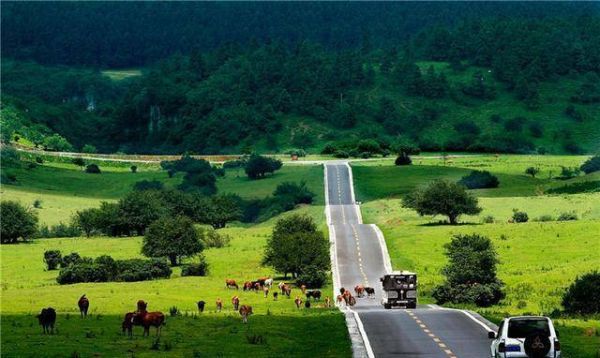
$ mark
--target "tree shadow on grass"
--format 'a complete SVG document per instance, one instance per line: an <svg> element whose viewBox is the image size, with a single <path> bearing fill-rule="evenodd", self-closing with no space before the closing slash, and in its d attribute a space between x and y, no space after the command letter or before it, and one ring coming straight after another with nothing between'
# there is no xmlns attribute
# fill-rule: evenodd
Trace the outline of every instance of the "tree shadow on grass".
<svg viewBox="0 0 600 358"><path fill-rule="evenodd" d="M451 227L468 226L476 226L483 225L480 223L466 222L454 224L452 224L447 221L439 221L437 222L430 222L417 225L417 226L426 227L447 226Z"/></svg>

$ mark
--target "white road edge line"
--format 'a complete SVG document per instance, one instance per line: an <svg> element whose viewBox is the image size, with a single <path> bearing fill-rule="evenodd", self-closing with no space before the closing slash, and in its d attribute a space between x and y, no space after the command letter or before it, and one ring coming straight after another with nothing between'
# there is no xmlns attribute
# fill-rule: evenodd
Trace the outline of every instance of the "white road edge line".
<svg viewBox="0 0 600 358"><path fill-rule="evenodd" d="M363 224L363 222L362 215L360 209L358 204L357 206L353 185L353 175L351 167L348 161L347 161L343 163L347 166L349 178L349 184L351 193L351 197L353 204L354 207L357 214L358 222L358 224Z"/></svg>
<svg viewBox="0 0 600 358"><path fill-rule="evenodd" d="M483 328L488 332L494 332L493 330L484 323L479 320L475 317L469 312L465 310L457 310L461 312L471 319Z"/></svg>
<svg viewBox="0 0 600 358"><path fill-rule="evenodd" d="M386 242L382 232L379 227L375 224L370 224L370 225L374 230L378 239L380 246L380 247L382 254L383 261L386 272L390 273L393 272L390 256L388 251Z"/></svg>
<svg viewBox="0 0 600 358"><path fill-rule="evenodd" d="M375 356L369 340L365 330L361 319L358 313L352 309L348 308L349 311L353 313L354 316L358 326L359 330L360 333L363 338L363 341L365 345L365 348L367 352L367 356L370 358L374 358Z"/></svg>

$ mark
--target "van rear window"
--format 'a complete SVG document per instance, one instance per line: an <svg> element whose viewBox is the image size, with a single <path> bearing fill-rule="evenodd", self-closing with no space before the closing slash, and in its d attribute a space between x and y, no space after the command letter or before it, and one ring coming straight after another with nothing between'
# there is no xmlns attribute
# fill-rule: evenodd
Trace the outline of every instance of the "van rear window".
<svg viewBox="0 0 600 358"><path fill-rule="evenodd" d="M508 338L525 338L533 334L537 334L550 335L550 332L548 322L546 319L513 319L509 321L508 332Z"/></svg>

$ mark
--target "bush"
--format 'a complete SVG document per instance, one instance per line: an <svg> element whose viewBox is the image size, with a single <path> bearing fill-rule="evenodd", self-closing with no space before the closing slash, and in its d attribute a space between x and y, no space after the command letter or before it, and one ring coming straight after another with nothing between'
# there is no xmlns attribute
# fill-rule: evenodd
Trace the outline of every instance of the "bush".
<svg viewBox="0 0 600 358"><path fill-rule="evenodd" d="M559 179L564 179L562 180L570 179L576 177L580 174L581 169L576 167L570 168L572 167L561 166L561 173Z"/></svg>
<svg viewBox="0 0 600 358"><path fill-rule="evenodd" d="M2 243L15 243L20 239L27 240L33 237L37 232L38 218L36 213L23 207L19 202L13 201L2 201L0 205L0 239Z"/></svg>
<svg viewBox="0 0 600 358"><path fill-rule="evenodd" d="M44 162L43 158L39 156L36 156L35 158L35 162L39 164L43 164Z"/></svg>
<svg viewBox="0 0 600 358"><path fill-rule="evenodd" d="M346 151L342 150L338 150L334 152L334 157L339 158L349 158L349 153Z"/></svg>
<svg viewBox="0 0 600 358"><path fill-rule="evenodd" d="M408 154L404 152L401 152L397 157L395 160L395 165L397 166L408 165L412 164L412 160Z"/></svg>
<svg viewBox="0 0 600 358"><path fill-rule="evenodd" d="M468 303L473 303L480 307L488 307L499 302L505 295L502 290L502 284L498 282L499 283L481 284L469 284L451 285L447 283L440 286L435 287L432 293L432 296L438 304L451 303L455 304Z"/></svg>
<svg viewBox="0 0 600 358"><path fill-rule="evenodd" d="M61 267L64 268L77 264L82 262L82 258L78 253L74 252L68 255L64 256L61 261Z"/></svg>
<svg viewBox="0 0 600 358"><path fill-rule="evenodd" d="M35 199L33 203L33 207L39 209L42 207L42 200L40 199Z"/></svg>
<svg viewBox="0 0 600 358"><path fill-rule="evenodd" d="M44 149L50 151L72 151L73 147L66 139L61 136L57 134L52 134L54 135L44 138L43 143Z"/></svg>
<svg viewBox="0 0 600 358"><path fill-rule="evenodd" d="M182 268L181 276L206 276L208 273L208 264L204 255L199 255L199 262L186 265Z"/></svg>
<svg viewBox="0 0 600 358"><path fill-rule="evenodd" d="M203 243L205 248L222 248L228 246L231 240L230 236L226 234L221 234L214 229L210 228L204 232L204 234L201 240Z"/></svg>
<svg viewBox="0 0 600 358"><path fill-rule="evenodd" d="M585 174L589 174L598 171L600 171L600 155L595 155L595 156L589 159L581 165L580 170L584 172Z"/></svg>
<svg viewBox="0 0 600 358"><path fill-rule="evenodd" d="M571 221L578 220L578 218L577 214L573 211L571 212L564 212L559 215L557 219L557 221Z"/></svg>
<svg viewBox="0 0 600 358"><path fill-rule="evenodd" d="M61 222L61 223L51 226L52 227L44 226L40 227L39 231L37 236L43 238L53 238L72 237L76 237L81 236L81 232L80 228L76 225L72 223L70 224L66 224Z"/></svg>
<svg viewBox="0 0 600 358"><path fill-rule="evenodd" d="M316 266L311 265L303 268L301 272L297 278L296 282L300 285L304 284L309 288L319 288L324 286L327 280L327 273L324 271L317 268Z"/></svg>
<svg viewBox="0 0 600 358"><path fill-rule="evenodd" d="M87 164L85 171L86 173L99 174L101 173L101 171L98 165L93 163L88 165Z"/></svg>
<svg viewBox="0 0 600 358"><path fill-rule="evenodd" d="M529 167L525 170L525 174L530 175L533 179L540 171L540 169L535 167Z"/></svg>
<svg viewBox="0 0 600 358"><path fill-rule="evenodd" d="M534 220L534 221L541 222L547 222L554 221L554 220L553 216L549 215L542 215Z"/></svg>
<svg viewBox="0 0 600 358"><path fill-rule="evenodd" d="M514 209L512 219L515 223L524 223L528 221L529 219L528 215L526 212L522 212Z"/></svg>
<svg viewBox="0 0 600 358"><path fill-rule="evenodd" d="M231 161L227 161L223 163L223 167L224 169L228 169L241 168L245 166L246 162L247 161L241 160L233 160Z"/></svg>
<svg viewBox="0 0 600 358"><path fill-rule="evenodd" d="M61 262L62 256L60 251L58 250L46 250L44 254L44 261L46 265L48 270L53 270L57 269Z"/></svg>
<svg viewBox="0 0 600 358"><path fill-rule="evenodd" d="M299 184L291 182L284 182L279 184L273 194L276 201L281 207L282 211L287 211L292 209L299 204L311 204L315 196L306 186L306 182L300 182Z"/></svg>
<svg viewBox="0 0 600 358"><path fill-rule="evenodd" d="M280 160L268 157L252 154L249 159L245 166L245 171L247 175L250 179L259 179L264 177L268 173L273 173L281 168L282 164Z"/></svg>
<svg viewBox="0 0 600 358"><path fill-rule="evenodd" d="M368 158L372 157L372 153L370 152L361 152L360 154L360 158L364 159L368 159Z"/></svg>
<svg viewBox="0 0 600 358"><path fill-rule="evenodd" d="M108 282L108 273L104 272L101 267L92 263L79 263L81 264L71 265L61 269L56 280L60 284L70 284L88 282Z"/></svg>
<svg viewBox="0 0 600 358"><path fill-rule="evenodd" d="M71 159L72 164L77 165L75 166L83 167L85 166L85 162L83 158L78 157Z"/></svg>
<svg viewBox="0 0 600 358"><path fill-rule="evenodd" d="M133 188L135 191L156 190L160 190L164 189L164 185L161 181L155 180L142 180L135 183L134 184Z"/></svg>
<svg viewBox="0 0 600 358"><path fill-rule="evenodd" d="M572 314L596 314L600 313L600 272L594 271L577 278L571 285L563 295L562 304L566 312Z"/></svg>
<svg viewBox="0 0 600 358"><path fill-rule="evenodd" d="M138 167L136 165L132 165L130 168L131 172L133 173L137 173L137 171Z"/></svg>
<svg viewBox="0 0 600 358"><path fill-rule="evenodd" d="M458 184L463 185L469 189L491 188L495 188L499 186L499 182L498 178L487 171L481 171L473 170L470 174L461 178L458 182Z"/></svg>
<svg viewBox="0 0 600 358"><path fill-rule="evenodd" d="M92 154L97 152L97 150L95 146L89 144L85 144L82 148L82 152L85 153Z"/></svg>
<svg viewBox="0 0 600 358"><path fill-rule="evenodd" d="M333 154L337 152L338 151L336 146L335 145L331 143L327 143L324 147L321 152L321 154Z"/></svg>
<svg viewBox="0 0 600 358"><path fill-rule="evenodd" d="M372 139L365 139L359 141L356 148L359 152L364 153L366 152L371 153L379 153L381 150L380 144L376 141Z"/></svg>
<svg viewBox="0 0 600 358"><path fill-rule="evenodd" d="M482 219L483 224L484 223L493 223L495 222L495 218L493 216L489 215L488 215L486 216Z"/></svg>

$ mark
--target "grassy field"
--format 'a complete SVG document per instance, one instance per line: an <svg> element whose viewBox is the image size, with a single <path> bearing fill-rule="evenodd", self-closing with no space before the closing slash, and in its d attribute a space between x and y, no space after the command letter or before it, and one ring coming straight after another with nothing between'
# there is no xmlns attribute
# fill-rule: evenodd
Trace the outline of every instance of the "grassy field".
<svg viewBox="0 0 600 358"><path fill-rule="evenodd" d="M158 356L167 352L176 356L213 357L246 354L262 357L318 355L328 357L350 356L350 346L343 315L337 310L314 305L311 309L296 309L292 299L273 300L272 295L265 299L262 294L224 289L224 279L233 278L242 282L266 275L275 276L275 272L260 265L263 248L277 217L266 222L243 227L234 225L221 230L232 237L231 245L225 248L205 250L205 254L210 265L209 275L205 277L181 277L180 268L175 268L170 279L128 283L87 283L61 286L56 283L57 271L45 271L43 256L44 250L57 249L64 253L77 252L83 256L96 257L107 253L117 259L141 257L141 237L125 238L94 237L87 238L39 239L30 243L0 246L2 303L2 355L8 357L39 356L40 349L49 356ZM16 169L18 185L2 185L2 200L15 199L30 205L36 199L42 199L42 208L37 210L43 224L66 222L74 211L96 205L103 200L115 200L130 190L134 182L144 179L157 179L169 186L176 186L181 179L179 175L171 179L157 168L147 167L134 174L120 167L104 167L101 175L87 174L70 164L50 163L31 169ZM219 192L234 192L246 198L259 198L270 194L279 182L304 180L317 195L315 205L301 207L294 212L308 213L324 230L322 168L318 166L300 166L286 165L273 176L257 181L248 180L242 171L229 170L225 178L219 179ZM121 335L120 326L124 313L135 309L135 302L140 299L147 300L150 310L159 310L168 313L173 305L181 311L181 316L169 317L158 346L152 347L154 339L141 337L141 329L136 329L133 339ZM53 306L59 314L57 324L58 335L43 336L34 316L42 307ZM232 310L230 300L233 294L239 294L242 304L251 304L255 310L248 325L243 325L238 314ZM89 297L91 318L80 320L76 301L84 292ZM207 309L202 315L197 312L196 303L199 299L207 302ZM225 303L224 312L216 312L214 301L221 297ZM252 336L262 336L264 341L257 344L252 340ZM323 288L324 295L331 296L331 285ZM300 294L299 289L293 289L292 295Z"/></svg>
<svg viewBox="0 0 600 358"><path fill-rule="evenodd" d="M139 168L137 173L131 173L128 167L110 167L101 165L102 174L87 174L73 164L49 162L33 169L22 168L9 170L17 176L17 185L2 185L1 192L3 200L17 200L30 207L37 198L43 202L41 208L36 210L42 223L50 225L60 222L67 222L72 214L79 209L99 206L100 201L114 201L131 191L135 182L143 180L158 180L164 183L166 187L175 187L181 182L183 174L179 173L170 179L166 172L159 169L157 165ZM316 165L286 165L273 175L261 180L249 180L242 170L227 169L226 177L218 179L217 186L220 193L235 193L247 199L254 198L262 198L271 194L279 183L287 181L305 181L310 190L316 194L315 203L320 205L324 203L322 166Z"/></svg>
<svg viewBox="0 0 600 358"><path fill-rule="evenodd" d="M441 270L446 263L443 246L455 234L479 233L489 237L493 242L500 259L498 275L506 284L507 298L499 305L478 311L492 318L513 314L551 314L554 310L559 309L563 292L578 275L600 268L600 192L568 195L545 195L546 189L586 180L599 180L597 174L564 181L549 178L549 172L558 173L559 165L576 166L583 161L584 157L500 156L483 156L466 158L455 158L444 166L440 159L415 158L413 167L395 167L390 161L353 163L353 167L357 196L363 202L362 211L365 222L378 224L385 235L393 266L398 269L414 270L420 274L421 302L432 303L431 290L443 281ZM483 210L479 215L461 217L462 224L455 226L438 223L443 217L421 217L413 211L401 207L401 195L436 178L458 179L472 169L486 169L499 177L500 187L496 189L473 190ZM584 319L567 318L558 320L568 357L595 357L600 346L600 321L597 316ZM532 220L550 214L555 220L562 212L575 212L580 220L564 222L538 222ZM518 224L508 223L514 208L528 213L531 222ZM524 169L532 164L541 168L541 172L535 180L523 174ZM489 216L495 218L493 223L483 223L483 218Z"/></svg>

